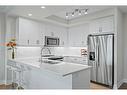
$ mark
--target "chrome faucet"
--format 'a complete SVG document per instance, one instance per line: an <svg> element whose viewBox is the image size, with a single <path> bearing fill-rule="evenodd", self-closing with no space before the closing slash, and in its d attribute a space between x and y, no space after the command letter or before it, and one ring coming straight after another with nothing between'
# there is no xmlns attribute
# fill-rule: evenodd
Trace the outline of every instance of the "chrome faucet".
<svg viewBox="0 0 127 95"><path fill-rule="evenodd" d="M41 48L41 60L40 60L42 64L42 59L43 55L42 54L44 53L42 53L44 49L47 49L50 55L51 53L51 52L49 48L44 46L44 47Z"/></svg>
<svg viewBox="0 0 127 95"><path fill-rule="evenodd" d="M42 47L41 51L41 55L42 57L42 53L44 49L47 49L50 55L51 53L51 52L49 48L47 47Z"/></svg>

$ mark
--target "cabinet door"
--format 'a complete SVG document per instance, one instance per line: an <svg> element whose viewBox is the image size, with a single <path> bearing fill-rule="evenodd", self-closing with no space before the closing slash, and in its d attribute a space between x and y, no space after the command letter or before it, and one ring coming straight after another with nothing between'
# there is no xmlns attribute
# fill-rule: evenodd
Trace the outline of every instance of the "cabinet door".
<svg viewBox="0 0 127 95"><path fill-rule="evenodd" d="M45 29L44 31L44 25L38 22L31 20L20 18L19 17L19 22L18 23L19 27L18 36L18 44L23 45L37 45L35 46L39 45L43 45L44 44L43 41L44 39L43 38Z"/></svg>
<svg viewBox="0 0 127 95"><path fill-rule="evenodd" d="M49 36L56 37L56 35L54 33L56 32L54 26L49 24L46 24L45 28L46 32L45 30L45 36Z"/></svg>
<svg viewBox="0 0 127 95"><path fill-rule="evenodd" d="M87 37L89 33L89 24L85 24L75 27L71 27L69 30L69 45L72 46L79 47L83 47L87 45Z"/></svg>
<svg viewBox="0 0 127 95"><path fill-rule="evenodd" d="M96 33L100 33L99 32L100 23L99 25L100 21L98 20L94 20L90 22L90 34Z"/></svg>
<svg viewBox="0 0 127 95"><path fill-rule="evenodd" d="M18 35L18 44L21 45L29 45L30 43L30 39L31 29L32 31L31 27L31 23L27 20L20 18L18 20L18 32L17 30L18 34L17 37Z"/></svg>
<svg viewBox="0 0 127 95"><path fill-rule="evenodd" d="M108 17L101 19L100 23L100 27L103 29L100 31L105 32L114 32L114 21L113 16L109 17Z"/></svg>
<svg viewBox="0 0 127 95"><path fill-rule="evenodd" d="M39 37L39 45L44 45L45 39L45 24L40 23L39 25L40 29L39 27L40 30Z"/></svg>
<svg viewBox="0 0 127 95"><path fill-rule="evenodd" d="M29 39L30 37L29 41L30 39L30 45L36 45L40 42L37 43L37 40L38 42L40 37L38 36L40 36L39 25L37 22L33 21L28 21L30 22L30 25L29 29L30 27L30 32L29 37L30 35Z"/></svg>
<svg viewBox="0 0 127 95"><path fill-rule="evenodd" d="M111 32L109 33L114 32L114 21L113 16L109 16L111 17L107 17L98 19L91 21L90 26L90 32L93 33L103 33L101 32L106 33Z"/></svg>
<svg viewBox="0 0 127 95"><path fill-rule="evenodd" d="M60 40L60 46L65 46L67 43L67 29L64 27L54 25L50 24L46 24L46 28L45 35L47 36L58 37Z"/></svg>
<svg viewBox="0 0 127 95"><path fill-rule="evenodd" d="M63 27L57 27L55 32L54 33L55 36L58 37L59 37L59 42L60 40L59 46L66 46L67 44L67 29Z"/></svg>

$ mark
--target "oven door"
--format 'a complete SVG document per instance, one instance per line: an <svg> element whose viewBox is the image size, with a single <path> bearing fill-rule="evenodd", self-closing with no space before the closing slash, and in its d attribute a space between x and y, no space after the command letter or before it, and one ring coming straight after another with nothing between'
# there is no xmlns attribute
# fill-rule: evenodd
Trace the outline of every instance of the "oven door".
<svg viewBox="0 0 127 95"><path fill-rule="evenodd" d="M45 46L59 46L59 38L55 37L53 37L45 36Z"/></svg>

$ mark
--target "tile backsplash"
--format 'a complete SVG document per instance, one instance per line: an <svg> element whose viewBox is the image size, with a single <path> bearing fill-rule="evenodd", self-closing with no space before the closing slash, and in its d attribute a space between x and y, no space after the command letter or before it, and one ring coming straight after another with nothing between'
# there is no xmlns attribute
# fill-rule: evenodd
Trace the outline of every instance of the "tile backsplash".
<svg viewBox="0 0 127 95"><path fill-rule="evenodd" d="M49 47L51 51L51 54L55 55L66 56L79 56L80 58L81 54L81 49L86 49L86 47ZM39 47L17 47L16 54L16 58L32 57L36 57L40 56L40 54L41 48Z"/></svg>
<svg viewBox="0 0 127 95"><path fill-rule="evenodd" d="M17 47L16 52L16 58L20 58L31 57L35 57L40 56L40 52L41 48L39 47Z"/></svg>
<svg viewBox="0 0 127 95"><path fill-rule="evenodd" d="M81 49L86 49L86 47L54 47L56 48L51 48L53 54L56 55L69 56L81 56Z"/></svg>

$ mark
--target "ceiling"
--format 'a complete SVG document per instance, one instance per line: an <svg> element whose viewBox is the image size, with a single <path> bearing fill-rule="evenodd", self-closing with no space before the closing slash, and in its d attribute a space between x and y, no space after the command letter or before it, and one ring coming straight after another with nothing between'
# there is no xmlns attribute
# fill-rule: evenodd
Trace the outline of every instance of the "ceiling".
<svg viewBox="0 0 127 95"><path fill-rule="evenodd" d="M66 12L71 12L75 10L76 9L83 9L88 8L88 14L91 14L96 12L105 10L109 8L114 8L111 6L44 6L47 8L42 9L41 6L0 6L0 12L3 12L8 14L9 15L14 16L18 16L34 19L39 20L43 20L52 21L60 23L67 24L67 22L68 20L72 20L77 19L81 17L85 16L87 15L81 15L83 16L76 15L73 17L71 17L67 20L66 17ZM120 7L122 11L123 10L125 12L127 12L127 7L125 6L126 7L121 8L123 7ZM28 14L32 14L32 16L28 16Z"/></svg>

